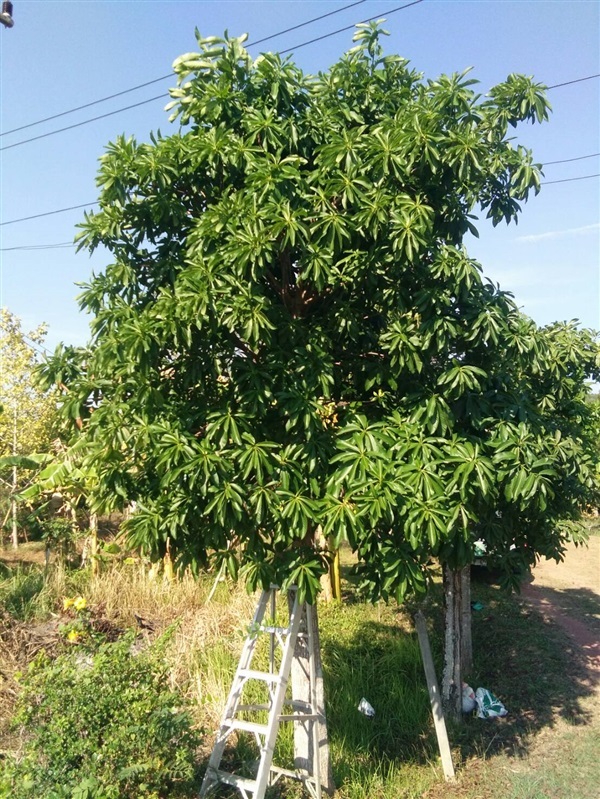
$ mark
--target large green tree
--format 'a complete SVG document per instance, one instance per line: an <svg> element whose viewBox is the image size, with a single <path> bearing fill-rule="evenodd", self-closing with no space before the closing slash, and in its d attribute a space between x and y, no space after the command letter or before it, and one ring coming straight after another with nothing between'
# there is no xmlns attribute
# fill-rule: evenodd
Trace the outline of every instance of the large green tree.
<svg viewBox="0 0 600 799"><path fill-rule="evenodd" d="M240 39L198 38L200 52L183 55L173 66L180 80L170 105L180 128L143 144L120 136L101 157L99 211L86 216L78 242L91 251L102 244L113 261L82 290L81 307L93 315L91 345L84 351L58 352L46 370L48 378L68 385L64 410L84 422L80 438L97 475L95 506L104 509L135 500L138 509L127 525L131 541L158 558L168 546L183 564L225 563L234 577L240 570L249 586L297 583L302 594L314 600L326 560L315 535L318 526L336 541L346 540L357 554L371 597L403 599L409 590L424 591L431 554L457 570L472 560L474 538L483 538L506 562L508 575L543 554L559 556L567 533L595 489L596 467L586 445L585 380L598 368L597 341L571 324L538 329L469 257L462 240L475 230L477 208L497 223L516 221L522 202L540 187L540 170L529 151L515 143L511 131L520 123L545 121L549 112L542 85L514 74L481 97L467 73L426 80L398 56L383 55L378 25L358 25L356 45L326 72L307 76L289 60L269 53L252 60Z"/></svg>

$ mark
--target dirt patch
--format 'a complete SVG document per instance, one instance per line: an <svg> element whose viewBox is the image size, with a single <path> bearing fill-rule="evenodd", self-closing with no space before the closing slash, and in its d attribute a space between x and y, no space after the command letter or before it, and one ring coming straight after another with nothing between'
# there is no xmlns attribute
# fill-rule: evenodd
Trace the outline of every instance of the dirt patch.
<svg viewBox="0 0 600 799"><path fill-rule="evenodd" d="M600 686L600 537L595 536L590 538L588 547L568 546L564 560L560 563L544 559L534 568L532 581L522 587L522 596L547 619L559 625L584 654L590 678Z"/></svg>

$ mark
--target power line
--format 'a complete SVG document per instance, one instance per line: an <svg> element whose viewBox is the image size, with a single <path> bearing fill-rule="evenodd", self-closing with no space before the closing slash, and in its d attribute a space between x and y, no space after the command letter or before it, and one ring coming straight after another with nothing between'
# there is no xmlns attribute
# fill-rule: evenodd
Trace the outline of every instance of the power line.
<svg viewBox="0 0 600 799"><path fill-rule="evenodd" d="M162 98L168 98L167 93L157 96L80 122L33 137L0 147L0 152L16 147L85 125L90 123L149 103ZM382 14L375 15L358 23L352 24L299 44L294 47L279 51L282 54L296 50L308 45L331 37L341 32L354 29L357 24L362 24L384 16L388 16L399 11L424 2L424 0L413 0L413 2L393 8ZM331 15L338 12L330 12L315 19L289 29L294 29ZM345 10L366 0L359 0L356 2L337 11ZM263 41L288 31L283 31L258 41ZM28 127L36 123L31 123Z"/></svg>
<svg viewBox="0 0 600 799"><path fill-rule="evenodd" d="M575 84L589 80L600 77L600 73L595 74L576 79L556 84L547 87L548 90L557 88L569 85Z"/></svg>
<svg viewBox="0 0 600 799"><path fill-rule="evenodd" d="M167 93L156 96L74 124L5 146L0 148L0 152L61 133L155 101L159 99L168 97ZM281 54L285 54L331 37L339 33L354 29L357 24L364 24L375 19L386 16L422 3L425 0L413 0L412 2L390 9L380 14L374 15L358 23L351 24L301 43L295 46L278 51ZM0 136L6 135L82 109L135 90L170 77L173 73L147 82L123 91L47 118L0 134ZM362 3L367 0L358 0L356 2L266 37L248 45L248 47L255 45L305 26ZM600 73L546 87L548 90L581 82L600 77Z"/></svg>
<svg viewBox="0 0 600 799"><path fill-rule="evenodd" d="M47 216L61 213L77 209L88 208L99 203L95 201L96 202L83 204L55 210L25 217L0 223L0 225L7 225ZM76 245L65 243L60 243L49 245L35 245L15 247L2 249L3 252L7 251L31 249L44 249L57 248ZM576 181L600 177L600 173L587 175L563 179L559 180L543 181L541 185ZM569 160L578 160L576 159L566 159Z"/></svg>
<svg viewBox="0 0 600 799"><path fill-rule="evenodd" d="M61 243L50 244L28 245L16 246L14 247L0 248L0 252L23 251L48 250L49 249L59 249L72 248L76 246L73 242L63 242Z"/></svg>
<svg viewBox="0 0 600 799"><path fill-rule="evenodd" d="M37 125L62 117L115 98L156 83L166 79L172 77L173 73L169 74L142 84L84 104L79 106L47 117L6 131L0 132L0 137L24 130Z"/></svg>
<svg viewBox="0 0 600 799"><path fill-rule="evenodd" d="M39 353L43 355L50 354L52 352L42 344L33 340L32 338L24 333L22 333L22 337L29 342L28 346L32 349L36 350Z"/></svg>
<svg viewBox="0 0 600 799"><path fill-rule="evenodd" d="M414 1L404 5L396 7L380 14L374 15L366 19L348 26L343 27L331 32L302 43L298 45L279 51L280 54L291 52L316 42L326 39L339 33L354 29L357 24L364 24L375 19L381 18L424 2L424 0L412 0Z"/></svg>
<svg viewBox="0 0 600 799"><path fill-rule="evenodd" d="M29 128L61 117L107 101L126 94L173 77L174 73L171 72L158 78L148 81L87 103L7 131L0 132L0 137L24 130ZM347 5L316 17L260 39L247 45L249 47L257 45L285 34L299 29L334 15L342 12L355 6L363 4L367 0L358 0Z"/></svg>
<svg viewBox="0 0 600 799"><path fill-rule="evenodd" d="M600 177L600 173L576 177L557 180L546 181L542 182L542 185L546 185L555 183L574 182L572 181L584 180L592 178Z"/></svg>
<svg viewBox="0 0 600 799"><path fill-rule="evenodd" d="M586 155L572 158L549 161L542 162L544 166L552 165L571 162L588 159L589 158L600 156L600 153L594 153Z"/></svg>
<svg viewBox="0 0 600 799"><path fill-rule="evenodd" d="M3 222L0 223L0 226L3 226L38 218L83 208L87 208L98 204L98 201L82 204L64 208L20 218Z"/></svg>
<svg viewBox="0 0 600 799"><path fill-rule="evenodd" d="M7 145L0 147L0 152L6 150L26 144L31 142L49 137L65 131L79 127L122 112L163 98L167 95L162 94L154 97L98 116L58 129Z"/></svg>

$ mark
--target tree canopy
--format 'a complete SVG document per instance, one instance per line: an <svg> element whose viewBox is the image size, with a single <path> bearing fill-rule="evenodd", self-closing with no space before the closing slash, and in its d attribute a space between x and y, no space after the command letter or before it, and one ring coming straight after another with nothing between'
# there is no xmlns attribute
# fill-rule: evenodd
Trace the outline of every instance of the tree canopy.
<svg viewBox="0 0 600 799"><path fill-rule="evenodd" d="M169 108L180 129L144 144L123 136L107 146L98 175L100 211L87 215L78 240L82 248L106 247L113 261L83 288L80 307L93 314L92 339L86 350L59 350L46 368L46 379L66 384L65 413L84 419L79 441L97 477L96 506L104 509L135 500L138 508L128 523L129 540L158 557L168 544L182 564L201 566L224 561L233 577L240 570L250 586L294 583L312 600L326 561L314 538L317 527L356 550L371 597L398 597L425 587L428 559L432 554L458 566L472 560L474 539L481 538L515 564L531 561L537 553L559 555L569 520L574 522L596 488L597 466L587 442L591 421L584 380L599 371L595 336L569 323L540 329L519 311L511 296L484 278L462 243L481 210L496 223L516 221L522 202L540 187L540 164L508 134L520 123L545 121L549 110L542 85L514 73L482 97L467 72L425 81L402 57L383 54L379 25L358 25L354 47L326 72L307 76L290 60L269 52L252 60L239 38L198 37L199 52L182 55L173 65L179 81Z"/></svg>
<svg viewBox="0 0 600 799"><path fill-rule="evenodd" d="M46 329L45 324L26 334L22 329L21 321L6 308L1 308L0 316L0 457L18 454L27 455L47 450L56 431L57 417L56 394L50 395L38 387L34 374L40 360L40 349L45 339Z"/></svg>

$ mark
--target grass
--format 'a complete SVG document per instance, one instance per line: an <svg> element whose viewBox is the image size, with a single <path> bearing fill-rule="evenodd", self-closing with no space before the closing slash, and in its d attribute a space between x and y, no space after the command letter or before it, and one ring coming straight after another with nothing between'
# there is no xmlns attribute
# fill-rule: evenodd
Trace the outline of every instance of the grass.
<svg viewBox="0 0 600 799"><path fill-rule="evenodd" d="M592 799L597 771L598 726L593 713L593 692L585 662L558 627L530 608L521 598L506 595L494 583L473 582L473 599L483 603L483 610L473 615L473 634L476 665L469 684L488 687L503 700L510 716L490 722L468 717L460 727L450 729L454 760L459 767L459 781L453 786L442 781L419 650L408 608L352 602L320 606L319 611L331 752L338 799L506 799ZM205 762L232 679L256 600L226 583L219 584L211 603L206 602L214 582L210 575L196 582L190 576L169 584L160 577L150 581L141 564L112 564L97 579L86 572L51 568L46 574L39 565L0 565L0 704L5 710L4 729L0 719L0 750L13 746L6 726L14 688L9 671L19 669L30 654L35 631L59 622L64 597L79 594L116 628L136 627L142 639L152 639L160 630L173 629L165 650L173 686L179 689L193 709L198 727L207 730L205 750L198 757ZM425 604L434 654L440 674L440 597L433 594ZM228 756L239 767L256 757L254 747L242 738ZM276 745L279 761L290 761L294 745L289 724ZM269 795L289 799L301 795L297 785L281 782ZM375 707L376 717L369 720L356 710L363 696ZM138 628L137 615L147 628Z"/></svg>

